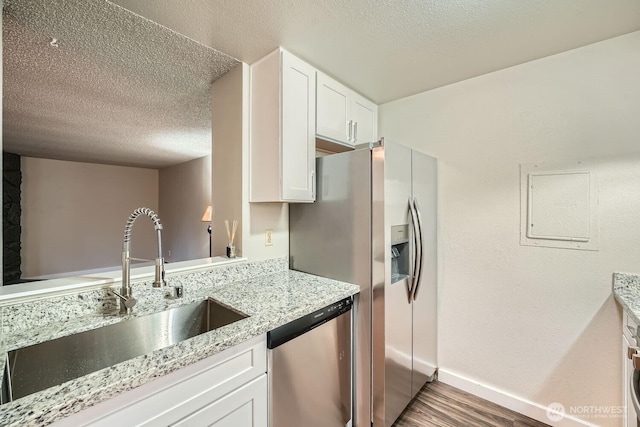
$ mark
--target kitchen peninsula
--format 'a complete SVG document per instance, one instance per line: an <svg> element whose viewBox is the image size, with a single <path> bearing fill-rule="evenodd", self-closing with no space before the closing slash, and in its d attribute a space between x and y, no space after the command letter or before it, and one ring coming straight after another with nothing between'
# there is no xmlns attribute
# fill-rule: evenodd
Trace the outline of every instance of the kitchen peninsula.
<svg viewBox="0 0 640 427"><path fill-rule="evenodd" d="M140 303L135 308L133 316L139 316L208 298L212 298L229 307L249 315L247 318L176 344L130 360L0 406L0 425L40 425L49 424L223 351L341 299L358 293L358 286L288 270L287 258L272 260L230 264L190 273L186 272L168 276L171 285L181 284L184 288L184 297L180 300L167 299L147 282L132 285ZM3 306L0 310L3 325L2 346L3 352L91 329L123 321L117 312L117 300L106 288Z"/></svg>

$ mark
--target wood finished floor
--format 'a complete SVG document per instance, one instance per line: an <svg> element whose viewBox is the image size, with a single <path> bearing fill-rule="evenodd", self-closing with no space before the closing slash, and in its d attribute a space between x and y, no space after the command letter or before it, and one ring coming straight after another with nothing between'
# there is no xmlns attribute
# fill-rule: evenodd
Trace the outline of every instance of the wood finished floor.
<svg viewBox="0 0 640 427"><path fill-rule="evenodd" d="M501 427L505 426L514 427L549 427L548 425L532 419L445 384L436 381L425 385L408 408L407 408L392 427Z"/></svg>

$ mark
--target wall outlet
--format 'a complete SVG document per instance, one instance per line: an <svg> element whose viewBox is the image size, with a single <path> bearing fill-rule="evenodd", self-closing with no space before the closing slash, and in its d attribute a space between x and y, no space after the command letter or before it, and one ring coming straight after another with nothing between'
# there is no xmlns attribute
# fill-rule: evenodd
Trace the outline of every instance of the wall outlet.
<svg viewBox="0 0 640 427"><path fill-rule="evenodd" d="M265 246L271 246L273 245L273 241L272 237L273 231L272 229L268 229L266 230L265 231Z"/></svg>

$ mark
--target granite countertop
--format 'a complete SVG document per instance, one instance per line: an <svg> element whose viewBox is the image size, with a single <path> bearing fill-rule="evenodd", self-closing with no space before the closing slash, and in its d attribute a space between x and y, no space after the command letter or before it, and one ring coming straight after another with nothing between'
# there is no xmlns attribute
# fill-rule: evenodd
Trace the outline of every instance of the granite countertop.
<svg viewBox="0 0 640 427"><path fill-rule="evenodd" d="M170 284L183 284L185 296L179 300L169 300L145 283L134 286L134 295L139 299L132 316L140 316L208 298L212 298L251 317L176 344L24 397L0 407L0 425L45 425L84 409L257 336L339 300L359 293L359 286L289 270L284 259L278 263L250 263L170 278ZM103 294L91 293L59 297L14 307L2 307L2 353L36 343L126 320L117 314L117 301L106 289ZM75 316L69 312L81 313Z"/></svg>
<svg viewBox="0 0 640 427"><path fill-rule="evenodd" d="M640 274L618 273L614 273L613 288L614 297L618 301L625 311L633 320L636 324L640 324Z"/></svg>

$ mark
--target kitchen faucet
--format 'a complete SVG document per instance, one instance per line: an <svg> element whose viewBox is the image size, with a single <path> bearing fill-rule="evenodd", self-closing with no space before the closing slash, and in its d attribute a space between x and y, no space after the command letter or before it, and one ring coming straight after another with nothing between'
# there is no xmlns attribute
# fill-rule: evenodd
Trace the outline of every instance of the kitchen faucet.
<svg viewBox="0 0 640 427"><path fill-rule="evenodd" d="M130 255L131 237L131 231L136 218L141 215L146 215L151 219L157 232L158 252L158 256L155 261L155 279L153 283L153 288L159 288L166 285L165 279L164 260L162 255L161 232L163 228L157 215L151 209L142 207L135 210L128 218L124 231L124 235L122 255L122 284L120 293L112 291L120 300L120 313L124 314L128 314L133 306L138 302L133 296L130 281L130 267L131 259Z"/></svg>

